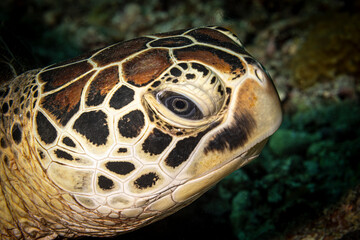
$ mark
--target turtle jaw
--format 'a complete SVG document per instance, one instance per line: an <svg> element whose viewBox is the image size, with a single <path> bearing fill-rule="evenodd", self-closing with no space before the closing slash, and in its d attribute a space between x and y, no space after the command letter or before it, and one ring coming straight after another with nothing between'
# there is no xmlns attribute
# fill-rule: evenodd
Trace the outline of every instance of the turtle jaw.
<svg viewBox="0 0 360 240"><path fill-rule="evenodd" d="M246 156L238 156L234 158L222 165L218 166L210 171L207 172L202 175L187 181L183 185L179 185L176 189L171 195L173 200L178 203L186 202L190 203L199 197L214 185L224 178L226 176L230 174L234 171L240 168L249 162L257 157L262 148L266 144L266 139L264 143L263 141L258 147L248 152L251 154L242 154Z"/></svg>
<svg viewBox="0 0 360 240"><path fill-rule="evenodd" d="M150 218L149 222L157 221L170 215L190 204L198 198L226 176L238 169L257 157L268 140L266 138L265 140L257 144L246 152L227 161L223 164L218 166L195 178L176 181L179 183L164 191L163 192L163 196L160 192L161 197L150 203L145 209L145 211L154 211L161 214L155 218ZM148 222L144 224L150 224Z"/></svg>

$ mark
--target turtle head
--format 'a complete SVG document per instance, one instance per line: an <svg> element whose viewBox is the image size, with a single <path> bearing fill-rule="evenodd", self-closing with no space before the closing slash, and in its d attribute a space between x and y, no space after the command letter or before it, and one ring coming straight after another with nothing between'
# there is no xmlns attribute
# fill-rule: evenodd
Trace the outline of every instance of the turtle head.
<svg viewBox="0 0 360 240"><path fill-rule="evenodd" d="M160 86L144 95L145 107L151 115L156 115L159 127L175 136L187 136L177 143L165 160L164 167L176 175L175 181L179 183L172 193L172 199L176 202L190 202L217 182L229 174L258 156L268 139L278 128L282 120L282 114L279 98L270 76L262 65L249 54L245 50L241 42L232 34L224 30L220 31L223 35L209 29L198 29L193 32L193 36L207 35L208 39L217 37L228 42L227 46L232 52L216 48L210 50L203 46L199 46L187 49L173 51L178 60L189 60L185 62L179 62L171 68L164 75L165 82Z"/></svg>
<svg viewBox="0 0 360 240"><path fill-rule="evenodd" d="M77 235L110 235L131 230L160 219L187 205L224 177L258 156L266 141L279 127L282 117L279 98L270 77L262 66L245 49L235 35L225 29L217 27L205 27L152 35L116 44L63 63L50 66L40 70L29 80L33 86L24 88L34 90L33 116L27 115L32 122L28 127L31 131L33 152L46 177L39 177L41 181L47 181L55 189L53 198L60 198L64 210L60 213L70 216L78 214L87 218L87 230ZM71 217L77 227L83 221Z"/></svg>

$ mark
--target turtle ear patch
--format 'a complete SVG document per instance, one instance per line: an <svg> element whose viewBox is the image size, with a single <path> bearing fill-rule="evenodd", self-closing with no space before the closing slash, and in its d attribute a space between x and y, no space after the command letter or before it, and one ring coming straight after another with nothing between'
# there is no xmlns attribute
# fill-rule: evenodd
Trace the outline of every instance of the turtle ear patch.
<svg viewBox="0 0 360 240"><path fill-rule="evenodd" d="M73 125L73 129L77 132L84 136L88 141L97 146L101 145L105 145L107 143L107 139L109 135L109 129L107 121L107 115L103 111L99 110L97 111L85 112L80 115Z"/></svg>
<svg viewBox="0 0 360 240"><path fill-rule="evenodd" d="M222 130L217 134L213 138L204 149L205 154L214 151L223 151L226 149L232 150L239 147L243 146L248 140L251 134L256 126L256 122L252 115L247 112L243 112L234 116L234 121L232 125Z"/></svg>

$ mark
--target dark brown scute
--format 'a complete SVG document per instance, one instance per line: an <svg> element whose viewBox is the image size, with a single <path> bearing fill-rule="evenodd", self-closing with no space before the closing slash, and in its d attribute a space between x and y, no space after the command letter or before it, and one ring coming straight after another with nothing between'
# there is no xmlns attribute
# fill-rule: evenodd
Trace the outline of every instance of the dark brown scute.
<svg viewBox="0 0 360 240"><path fill-rule="evenodd" d="M185 63L179 63L178 66L180 66L182 69L187 70L188 68L187 64Z"/></svg>
<svg viewBox="0 0 360 240"><path fill-rule="evenodd" d="M159 39L155 41L150 43L150 46L153 47L180 47L189 45L193 43L189 38L183 37L168 37L170 38L165 38Z"/></svg>
<svg viewBox="0 0 360 240"><path fill-rule="evenodd" d="M63 143L67 146L72 147L76 147L76 145L73 140L68 137L64 137L62 140Z"/></svg>
<svg viewBox="0 0 360 240"><path fill-rule="evenodd" d="M193 63L191 64L192 68L193 68L197 70L198 70L198 71L203 73L203 77L205 77L209 72L209 70L207 68L200 64L196 63Z"/></svg>
<svg viewBox="0 0 360 240"><path fill-rule="evenodd" d="M126 175L135 170L135 166L133 163L125 161L110 161L105 164L105 167L109 170L120 175Z"/></svg>
<svg viewBox="0 0 360 240"><path fill-rule="evenodd" d="M101 104L105 98L107 94L119 81L119 77L118 66L111 66L99 72L94 78L89 87L86 96L87 94L86 101L86 105L91 106L96 106Z"/></svg>
<svg viewBox="0 0 360 240"><path fill-rule="evenodd" d="M174 67L170 69L170 74L175 77L180 77L182 75L182 71L178 68L176 67Z"/></svg>
<svg viewBox="0 0 360 240"><path fill-rule="evenodd" d="M9 111L9 106L7 102L4 102L1 108L2 113L5 114Z"/></svg>
<svg viewBox="0 0 360 240"><path fill-rule="evenodd" d="M109 102L110 107L111 107L117 110L120 109L125 106L132 102L134 99L135 91L130 88L124 85L122 85L119 89L118 88L112 96Z"/></svg>
<svg viewBox="0 0 360 240"><path fill-rule="evenodd" d="M99 53L95 55L92 59L95 62L101 67L111 63L118 62L123 60L133 54L139 52L139 51L147 48L145 43L151 42L152 38L145 37L142 37L119 43L112 46L103 50Z"/></svg>
<svg viewBox="0 0 360 240"><path fill-rule="evenodd" d="M40 104L42 108L46 110L60 125L64 126L79 109L80 102L82 91L85 85L90 78L96 71L92 71L77 81L55 93L45 96L42 100Z"/></svg>
<svg viewBox="0 0 360 240"><path fill-rule="evenodd" d="M235 56L220 50L205 46L195 45L197 46L193 46L181 49L175 49L174 52L175 57L180 61L197 61L215 68L222 72L236 76L237 75L244 75L246 71L244 65L240 59Z"/></svg>
<svg viewBox="0 0 360 240"><path fill-rule="evenodd" d="M158 81L153 82L153 85L152 83L151 88L155 88L159 86L161 83L162 82L158 80Z"/></svg>
<svg viewBox="0 0 360 240"><path fill-rule="evenodd" d="M172 138L170 135L166 134L159 130L155 128L149 135L145 140L142 145L142 150L146 153L150 154L151 155L156 155L160 154L168 147L172 140Z"/></svg>
<svg viewBox="0 0 360 240"><path fill-rule="evenodd" d="M142 175L134 181L135 186L139 189L145 189L154 186L156 183L160 178L155 172L151 172Z"/></svg>
<svg viewBox="0 0 360 240"><path fill-rule="evenodd" d="M123 116L118 122L118 128L120 133L123 137L130 138L134 138L138 136L141 132L145 125L145 121L143 112L139 110L134 110L129 113Z"/></svg>
<svg viewBox="0 0 360 240"><path fill-rule="evenodd" d="M129 151L127 150L129 149L120 147L117 152L118 153L125 153Z"/></svg>
<svg viewBox="0 0 360 240"><path fill-rule="evenodd" d="M170 167L175 168L177 167L187 160L191 154L194 150L201 139L211 128L208 129L199 133L195 136L190 136L192 137L185 138L177 142L176 145L169 154L165 160L166 165Z"/></svg>
<svg viewBox="0 0 360 240"><path fill-rule="evenodd" d="M196 75L195 74L191 74L189 73L185 75L185 76L187 80L191 80L195 79Z"/></svg>
<svg viewBox="0 0 360 240"><path fill-rule="evenodd" d="M240 46L230 38L222 33L213 29L205 28L198 28L186 34L187 35L189 35L193 37L198 41L203 43L207 43L222 47L227 48L235 52L248 55L248 54L242 46Z"/></svg>
<svg viewBox="0 0 360 240"><path fill-rule="evenodd" d="M113 180L110 179L102 175L101 174L98 178L98 183L99 187L103 190L110 190L114 187L114 183Z"/></svg>
<svg viewBox="0 0 360 240"><path fill-rule="evenodd" d="M57 148L54 152L55 155L59 158L71 161L75 160L74 159L72 155L62 150L58 149Z"/></svg>
<svg viewBox="0 0 360 240"><path fill-rule="evenodd" d="M93 68L92 65L85 61L81 61L83 62L80 62L53 69L47 70L39 74L39 79L41 83L46 83L43 87L43 92L45 93L61 86L68 82L73 80L89 71Z"/></svg>
<svg viewBox="0 0 360 240"><path fill-rule="evenodd" d="M41 159L45 159L45 156L42 150L38 149L38 154Z"/></svg>
<svg viewBox="0 0 360 240"><path fill-rule="evenodd" d="M147 51L138 55L131 60L127 61L123 64L123 69L124 79L131 84L137 86L143 86L148 84L161 75L166 69L172 65L169 54L168 50L160 49L151 49Z"/></svg>
<svg viewBox="0 0 360 240"><path fill-rule="evenodd" d="M109 129L107 121L107 115L103 111L99 110L97 111L85 112L80 115L76 120L73 126L73 129L85 137L88 141L97 146L101 145L105 145L109 136Z"/></svg>
<svg viewBox="0 0 360 240"><path fill-rule="evenodd" d="M8 145L7 142L3 136L0 141L0 144L1 148L5 149L5 147L6 149Z"/></svg>
<svg viewBox="0 0 360 240"><path fill-rule="evenodd" d="M56 140L57 136L57 130L41 112L38 112L36 116L36 128L41 140L47 144L51 144L52 143Z"/></svg>
<svg viewBox="0 0 360 240"><path fill-rule="evenodd" d="M12 128L12 137L15 143L18 144L21 142L22 138L22 128L19 123L15 123Z"/></svg>

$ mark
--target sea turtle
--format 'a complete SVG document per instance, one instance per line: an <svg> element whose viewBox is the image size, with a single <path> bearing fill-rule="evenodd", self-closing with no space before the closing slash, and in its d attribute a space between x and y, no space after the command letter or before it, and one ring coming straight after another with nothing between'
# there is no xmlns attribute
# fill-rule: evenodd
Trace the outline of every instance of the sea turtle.
<svg viewBox="0 0 360 240"><path fill-rule="evenodd" d="M1 110L0 141L0 235L1 239L53 239L58 236L68 237L85 236L110 236L136 229L169 215L192 202L221 179L258 156L268 138L279 126L282 118L278 95L269 76L262 66L245 50L243 45L233 33L221 27L202 27L150 35L115 44L59 64L25 72L0 86Z"/></svg>

